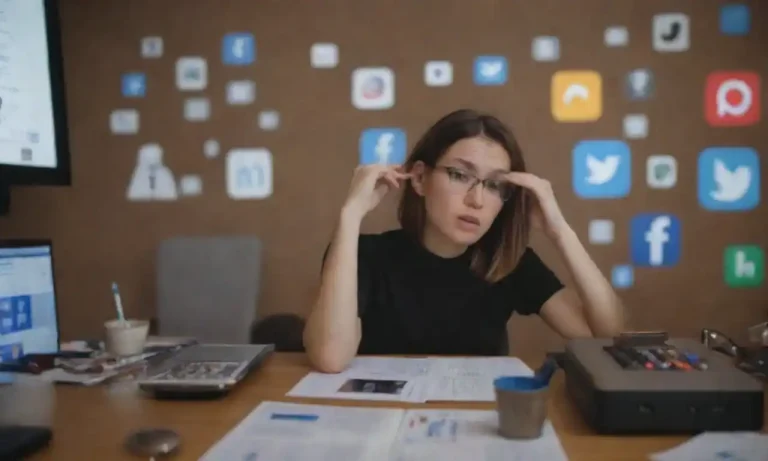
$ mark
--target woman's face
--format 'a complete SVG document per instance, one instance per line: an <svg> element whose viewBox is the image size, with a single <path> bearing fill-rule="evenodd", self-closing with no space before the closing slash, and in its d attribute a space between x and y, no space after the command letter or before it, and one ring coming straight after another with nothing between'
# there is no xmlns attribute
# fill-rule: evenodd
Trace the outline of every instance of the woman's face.
<svg viewBox="0 0 768 461"><path fill-rule="evenodd" d="M510 158L503 146L485 137L464 138L456 143L437 161L434 169L424 169L423 165L417 169L414 185L417 192L424 197L427 216L427 231L437 231L455 244L465 246L475 243L487 232L504 204L503 198L511 186L503 177L510 169Z"/></svg>

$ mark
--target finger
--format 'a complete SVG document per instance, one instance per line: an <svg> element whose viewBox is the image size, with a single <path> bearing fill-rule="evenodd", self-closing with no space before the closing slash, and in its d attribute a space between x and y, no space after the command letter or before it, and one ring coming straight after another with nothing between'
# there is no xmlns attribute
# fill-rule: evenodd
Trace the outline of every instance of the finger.
<svg viewBox="0 0 768 461"><path fill-rule="evenodd" d="M511 172L506 175L506 179L512 183L535 191L539 189L541 185L541 180L533 174L521 172Z"/></svg>
<svg viewBox="0 0 768 461"><path fill-rule="evenodd" d="M399 188L400 187L400 183L396 177L391 173L388 173L384 175L383 174L382 178L386 183L395 188Z"/></svg>

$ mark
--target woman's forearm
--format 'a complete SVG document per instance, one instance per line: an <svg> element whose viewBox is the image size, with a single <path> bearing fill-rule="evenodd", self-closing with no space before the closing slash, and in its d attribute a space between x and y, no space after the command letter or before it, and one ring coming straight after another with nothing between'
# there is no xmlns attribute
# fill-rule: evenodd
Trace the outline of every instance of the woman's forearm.
<svg viewBox="0 0 768 461"><path fill-rule="evenodd" d="M315 367L321 371L333 373L343 371L355 356L360 342L361 330L358 315L358 241L360 232L361 218L352 212L342 211L337 228L326 257L321 276L321 284L317 298L305 325L304 336L304 345L309 359Z"/></svg>
<svg viewBox="0 0 768 461"><path fill-rule="evenodd" d="M620 299L609 282L589 255L574 231L569 226L556 237L555 244L574 281L576 289L582 301L585 317L595 337L609 337L617 334L624 330L625 324L625 311Z"/></svg>

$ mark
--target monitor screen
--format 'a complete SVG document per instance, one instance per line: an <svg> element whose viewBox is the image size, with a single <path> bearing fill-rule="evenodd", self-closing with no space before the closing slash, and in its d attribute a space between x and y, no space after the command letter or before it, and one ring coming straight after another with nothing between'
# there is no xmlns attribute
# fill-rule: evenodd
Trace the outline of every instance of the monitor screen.
<svg viewBox="0 0 768 461"><path fill-rule="evenodd" d="M56 183L55 176L59 177L59 183L68 183L69 157L66 129L66 118L58 12L54 10L55 1L37 0L0 0L0 168L11 172L5 175L10 183L27 184L34 183L49 184Z"/></svg>
<svg viewBox="0 0 768 461"><path fill-rule="evenodd" d="M59 351L59 338L51 245L45 242L0 242L0 362L13 361L25 354L40 353L54 353Z"/></svg>

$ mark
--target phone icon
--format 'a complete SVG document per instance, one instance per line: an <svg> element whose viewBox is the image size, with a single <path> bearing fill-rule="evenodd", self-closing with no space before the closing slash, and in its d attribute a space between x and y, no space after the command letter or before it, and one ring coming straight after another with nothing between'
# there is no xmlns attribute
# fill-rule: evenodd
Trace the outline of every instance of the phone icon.
<svg viewBox="0 0 768 461"><path fill-rule="evenodd" d="M653 16L653 47L656 51L663 52L680 52L689 49L690 45L690 20L687 15L680 13L665 13Z"/></svg>

